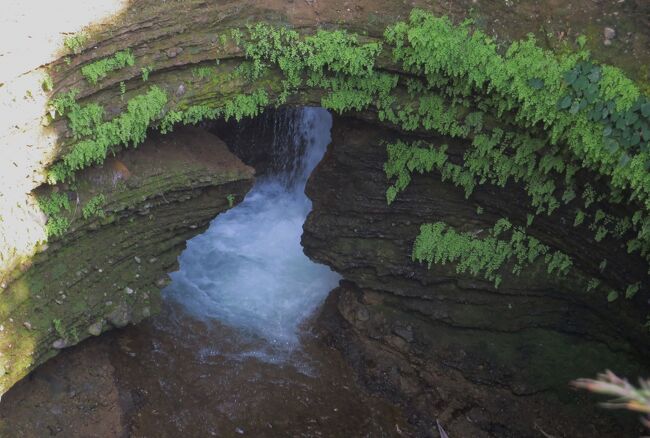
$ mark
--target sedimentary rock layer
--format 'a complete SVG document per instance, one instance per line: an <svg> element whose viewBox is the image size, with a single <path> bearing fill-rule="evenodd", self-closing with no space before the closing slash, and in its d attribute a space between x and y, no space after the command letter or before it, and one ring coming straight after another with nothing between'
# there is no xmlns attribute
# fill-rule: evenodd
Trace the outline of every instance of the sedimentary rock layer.
<svg viewBox="0 0 650 438"><path fill-rule="evenodd" d="M343 350L356 366L362 379L372 388L403 401L428 428L436 417L449 426L451 436L538 436L536 422L543 431L558 436L612 436L612 425L601 424L591 404L571 394L567 383L578 376L594 374L606 368L621 370L621 374L636 375L648 365L647 339L631 338L625 328L630 312L611 311L617 304L608 304L604 298L574 290L572 279L559 280L547 274L543 266L528 270L519 277L506 274L500 288L465 274L456 274L454 265L434 265L430 268L411 260L412 244L421 223L443 220L469 231L479 232L497 219L503 204L511 206L510 212L516 216L517 186L507 186L496 198L487 185L466 199L462 190L432 174L418 175L390 207L385 196L387 182L383 167L386 157L385 143L403 134L358 120L336 118L333 129L333 144L310 178L306 190L314 205L304 227L303 243L306 253L315 260L327 264L348 279L330 298L320 319L333 343ZM549 242L554 234L562 235L564 224L557 218L529 231ZM569 253L597 251L578 239L563 244ZM570 418L578 415L592 423L587 429L576 429ZM464 144L448 140L452 151L460 156Z"/></svg>
<svg viewBox="0 0 650 438"><path fill-rule="evenodd" d="M216 215L230 207L229 195L240 201L252 185L253 169L240 162L217 137L196 128L186 128L167 136L153 135L138 150L127 150L110 159L103 166L85 170L73 185L60 185L53 189L68 196L73 205L80 205L99 192L105 196L101 214L89 219L83 219L81 209L75 211L70 231L63 239L51 243L47 250L36 257L24 274L2 291L0 305L1 336L0 341L0 393L59 350L111 328L138 322L157 310L160 300L159 289L167 285L167 274L177 266L177 257L185 246L186 240L203 231Z"/></svg>

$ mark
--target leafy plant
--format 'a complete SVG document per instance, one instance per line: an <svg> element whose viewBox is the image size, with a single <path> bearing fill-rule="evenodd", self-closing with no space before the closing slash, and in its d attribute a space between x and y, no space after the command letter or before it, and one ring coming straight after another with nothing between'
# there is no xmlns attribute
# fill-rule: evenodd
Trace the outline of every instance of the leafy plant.
<svg viewBox="0 0 650 438"><path fill-rule="evenodd" d="M70 202L66 194L54 192L49 195L37 198L40 207L42 211L48 218L46 225L46 232L48 237L61 236L66 232L70 224L70 222L68 218L64 216L65 212L71 210Z"/></svg>
<svg viewBox="0 0 650 438"><path fill-rule="evenodd" d="M83 47L88 39L88 35L83 31L73 35L69 35L64 38L64 46L70 51L75 54L80 53Z"/></svg>
<svg viewBox="0 0 650 438"><path fill-rule="evenodd" d="M95 196L88 201L82 210L82 214L84 219L89 219L93 217L104 217L105 215L102 207L106 201L105 195L101 194Z"/></svg>
<svg viewBox="0 0 650 438"><path fill-rule="evenodd" d="M524 267L536 261L539 257L543 256L549 273L555 272L559 275L566 275L572 265L571 259L565 254L558 251L554 251L533 237L526 235L524 228L514 227L507 219L500 219L484 237L478 237L476 233L458 232L443 222L422 225L413 247L412 255L413 261L426 262L430 268L432 264L455 263L457 274L468 272L472 275L481 277L494 282L494 286L498 287L502 280L501 269L507 263L512 263L512 274L519 275ZM510 238L501 238L505 233L510 233Z"/></svg>
<svg viewBox="0 0 650 438"><path fill-rule="evenodd" d="M51 91L54 89L54 85L53 81L51 77L48 73L45 73L41 84L42 85L42 89L47 92Z"/></svg>
<svg viewBox="0 0 650 438"><path fill-rule="evenodd" d="M639 384L635 387L626 380L619 377L612 372L608 370L605 373L601 374L595 379L588 379L584 378L575 380L570 384L577 389L583 389L591 392L616 397L612 400L601 404L602 407L613 409L623 409L643 414L641 421L644 426L650 429L650 380L639 379Z"/></svg>
<svg viewBox="0 0 650 438"><path fill-rule="evenodd" d="M90 83L94 85L106 77L109 73L135 64L135 58L130 49L116 52L113 56L105 58L82 67L81 72L85 79Z"/></svg>
<svg viewBox="0 0 650 438"><path fill-rule="evenodd" d="M69 96L63 96L57 107L66 115L70 121L79 119L85 121L79 125L87 129L77 130L84 139L74 145L71 151L62 160L51 168L48 175L49 182L53 183L66 180L72 176L75 171L93 164L99 164L103 162L110 148L120 144L127 145L131 144L136 145L145 140L146 132L152 121L159 117L167 101L167 94L157 86L152 86L147 93L136 96L127 103L126 111L109 121L103 121L97 124L97 115L100 111L96 108L89 110L88 106L82 107L75 102L70 102ZM87 119L94 125L88 129ZM89 113L94 117L86 117Z"/></svg>
<svg viewBox="0 0 650 438"><path fill-rule="evenodd" d="M141 69L142 82L147 82L149 78L150 73L153 71L153 67L151 66L147 66L142 68Z"/></svg>
<svg viewBox="0 0 650 438"><path fill-rule="evenodd" d="M53 319L53 324L55 331L59 336L60 338L65 339L66 337L65 330L63 329L62 322L60 319Z"/></svg>

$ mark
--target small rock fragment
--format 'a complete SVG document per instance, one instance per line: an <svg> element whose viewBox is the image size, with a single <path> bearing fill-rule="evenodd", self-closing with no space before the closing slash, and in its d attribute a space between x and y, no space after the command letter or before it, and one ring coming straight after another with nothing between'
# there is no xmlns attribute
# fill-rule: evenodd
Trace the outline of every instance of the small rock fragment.
<svg viewBox="0 0 650 438"><path fill-rule="evenodd" d="M122 328L126 326L131 320L131 310L126 304L122 303L113 310L106 318L114 327L118 328Z"/></svg>
<svg viewBox="0 0 650 438"><path fill-rule="evenodd" d="M357 310L356 314L356 318L360 321L363 322L368 321L369 317L369 313L367 309L365 307L361 307Z"/></svg>
<svg viewBox="0 0 650 438"><path fill-rule="evenodd" d="M98 321L88 327L87 332L94 336L98 336L102 333L103 323L102 321Z"/></svg>
<svg viewBox="0 0 650 438"><path fill-rule="evenodd" d="M141 259L137 256L134 257L135 262L139 264L141 263Z"/></svg>
<svg viewBox="0 0 650 438"><path fill-rule="evenodd" d="M30 322L29 321L25 321L23 324L26 329L31 330L32 330L32 326Z"/></svg>
<svg viewBox="0 0 650 438"><path fill-rule="evenodd" d="M129 287L125 287L125 289L124 290L127 295L130 295L134 293L134 290Z"/></svg>
<svg viewBox="0 0 650 438"><path fill-rule="evenodd" d="M67 341L61 338L53 342L52 347L56 349L62 349L67 347L68 345Z"/></svg>
<svg viewBox="0 0 650 438"><path fill-rule="evenodd" d="M612 40L615 38L616 34L616 32L614 28L609 27L605 27L603 32L605 40Z"/></svg>

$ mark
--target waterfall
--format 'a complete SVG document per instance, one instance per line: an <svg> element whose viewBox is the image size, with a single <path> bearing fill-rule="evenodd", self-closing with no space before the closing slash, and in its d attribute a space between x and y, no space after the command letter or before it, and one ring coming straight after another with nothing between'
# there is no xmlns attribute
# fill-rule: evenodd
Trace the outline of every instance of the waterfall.
<svg viewBox="0 0 650 438"><path fill-rule="evenodd" d="M164 292L164 297L180 303L184 309L195 317L219 322L265 340L269 344L277 348L290 350L299 345L300 324L316 310L331 289L338 284L339 276L327 267L313 262L304 255L300 242L303 224L312 204L303 192L307 178L324 154L330 139L331 117L327 111L319 108L301 108L274 115L271 125L273 129L273 157L265 175L259 178L242 203L214 219L206 232L188 241L187 248L179 258L180 270L171 274L172 282Z"/></svg>

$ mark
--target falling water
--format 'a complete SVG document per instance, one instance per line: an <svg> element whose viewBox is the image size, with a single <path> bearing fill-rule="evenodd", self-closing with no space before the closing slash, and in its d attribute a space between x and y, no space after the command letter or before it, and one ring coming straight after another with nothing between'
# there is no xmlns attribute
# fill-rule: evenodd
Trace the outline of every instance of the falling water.
<svg viewBox="0 0 650 438"><path fill-rule="evenodd" d="M311 201L303 194L307 178L322 157L330 140L331 117L325 110L316 108L294 110L289 124L286 119L273 125L279 130L273 134L275 157L267 174L259 179L241 204L217 217L205 233L189 241L186 249L180 258L180 270L172 275L172 284L165 290L165 296L182 304L185 309L196 317L208 320L212 319L264 340L276 349L293 350L299 343L299 328L301 323L315 311L330 290L338 283L339 277L327 267L312 262L303 253L300 241L302 226L311 208Z"/></svg>

